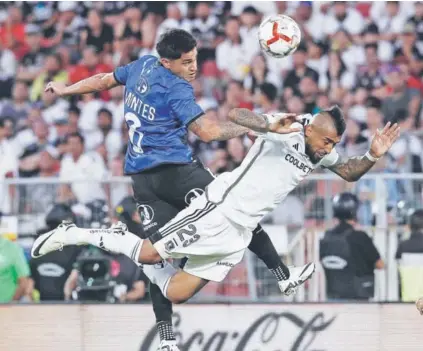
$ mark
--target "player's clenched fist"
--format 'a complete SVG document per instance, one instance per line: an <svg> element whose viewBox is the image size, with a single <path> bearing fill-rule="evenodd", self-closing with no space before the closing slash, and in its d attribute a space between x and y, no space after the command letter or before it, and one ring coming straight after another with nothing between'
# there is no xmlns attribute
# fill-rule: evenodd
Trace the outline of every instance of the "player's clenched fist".
<svg viewBox="0 0 423 351"><path fill-rule="evenodd" d="M423 297L419 299L416 302L416 306L418 311L419 311L422 316L423 314Z"/></svg>
<svg viewBox="0 0 423 351"><path fill-rule="evenodd" d="M269 121L268 130L270 132L282 134L286 134L301 131L301 128L292 128L291 125L296 122L301 120L303 116L290 113L275 113L277 114L267 115Z"/></svg>
<svg viewBox="0 0 423 351"><path fill-rule="evenodd" d="M49 82L46 86L45 91L49 91L59 96L61 96L65 95L65 90L66 86L64 83L58 82Z"/></svg>

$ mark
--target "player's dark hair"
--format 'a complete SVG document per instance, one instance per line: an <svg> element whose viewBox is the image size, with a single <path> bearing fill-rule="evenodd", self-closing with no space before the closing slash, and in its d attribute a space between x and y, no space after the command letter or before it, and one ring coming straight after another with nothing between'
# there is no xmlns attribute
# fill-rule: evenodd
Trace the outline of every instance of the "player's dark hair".
<svg viewBox="0 0 423 351"><path fill-rule="evenodd" d="M325 110L320 111L320 113L324 113L330 116L333 122L339 136L341 136L344 132L346 128L346 123L341 109L339 106L335 105L328 109L323 109Z"/></svg>
<svg viewBox="0 0 423 351"><path fill-rule="evenodd" d="M269 101L270 100L271 102L275 101L275 100L277 96L277 89L273 84L269 83L264 83L260 85L260 89L261 93L265 95Z"/></svg>
<svg viewBox="0 0 423 351"><path fill-rule="evenodd" d="M172 29L162 34L156 46L156 49L160 57L173 60L179 59L183 54L188 52L194 49L197 45L195 38L188 32L184 30L178 29Z"/></svg>
<svg viewBox="0 0 423 351"><path fill-rule="evenodd" d="M67 134L65 140L66 143L68 143L68 142L71 137L75 137L79 138L81 143L84 144L85 144L85 138L78 132L72 132L74 133Z"/></svg>
<svg viewBox="0 0 423 351"><path fill-rule="evenodd" d="M410 215L409 222L410 227L411 231L415 232L422 231L423 229L423 209L417 209Z"/></svg>

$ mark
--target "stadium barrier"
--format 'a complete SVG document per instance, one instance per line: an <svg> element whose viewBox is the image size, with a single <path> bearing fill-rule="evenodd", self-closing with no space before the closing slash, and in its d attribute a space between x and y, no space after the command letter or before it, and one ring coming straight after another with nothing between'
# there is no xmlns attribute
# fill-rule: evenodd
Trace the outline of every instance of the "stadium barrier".
<svg viewBox="0 0 423 351"><path fill-rule="evenodd" d="M356 193L365 205L359 215L368 233L373 239L386 264L386 270L377 273L375 301L398 301L398 273L395 255L399 239L406 237L407 233L402 226L407 206L422 206L422 194L423 174L397 174L379 173L366 175L358 183L347 183L332 173L312 174L296 188L274 213L263 221L263 225L275 244L280 254L288 264L300 265L310 261L318 261L318 243L325 230L333 225L331 202L336 193L349 190ZM7 200L11 215L1 217L0 232L18 240L22 246L28 250L32 243L35 232L43 226L46 212L53 202L73 201L69 197L71 193L62 187L68 182L55 178L21 178L3 180L0 184L0 209ZM281 297L274 279L262 262L248 251L243 263L233 269L223 284L210 284L196 298L197 302L213 301L226 302L254 302L291 301ZM124 177L111 177L100 181L88 180L77 180L72 183L71 189L84 198L89 194L91 199L101 193L106 203L113 207L124 197L131 195L130 178ZM315 276L295 297L295 301L325 301L324 278L320 268ZM101 207L92 207L88 212L73 199L75 207L81 214L82 222L77 224L83 227L99 225L99 217L114 212L104 213ZM91 213L96 219L89 219L86 213ZM103 192L99 191L98 183L102 183ZM389 212L390 207L395 209Z"/></svg>
<svg viewBox="0 0 423 351"><path fill-rule="evenodd" d="M175 334L185 351L310 351L314 350L337 351L374 351L378 350L391 351L414 351L421 350L421 317L412 304L298 304L212 305L188 305L176 306L174 316ZM114 351L118 350L133 351L155 351L158 343L151 305L73 305L4 305L0 307L0 350L7 351Z"/></svg>

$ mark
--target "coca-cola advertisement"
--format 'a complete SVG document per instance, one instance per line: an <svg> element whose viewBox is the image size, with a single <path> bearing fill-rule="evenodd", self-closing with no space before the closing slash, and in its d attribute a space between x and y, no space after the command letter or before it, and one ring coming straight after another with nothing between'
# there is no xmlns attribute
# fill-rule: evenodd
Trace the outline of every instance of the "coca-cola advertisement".
<svg viewBox="0 0 423 351"><path fill-rule="evenodd" d="M334 351L345 350L370 351L374 350L395 351L422 350L420 342L423 320L412 304L352 304L268 304L246 305L242 304L224 305L219 304L199 305L192 304L175 306L174 317L175 334L179 342L181 351ZM118 350L133 351L157 351L158 341L155 325L155 320L151 305L102 305L46 305L4 306L0 308L0 320L4 322L0 332L0 350L23 351L31 350L54 351L114 351Z"/></svg>

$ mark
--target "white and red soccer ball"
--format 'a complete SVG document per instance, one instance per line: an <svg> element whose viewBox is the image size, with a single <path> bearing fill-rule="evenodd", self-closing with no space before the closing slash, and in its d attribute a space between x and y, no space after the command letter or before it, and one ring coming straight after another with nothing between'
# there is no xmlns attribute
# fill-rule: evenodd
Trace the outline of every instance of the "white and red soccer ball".
<svg viewBox="0 0 423 351"><path fill-rule="evenodd" d="M275 15L267 18L260 25L258 33L260 45L263 51L269 56L277 58L283 58L293 53L297 48L301 41L301 31L296 21L290 17L285 15Z"/></svg>

